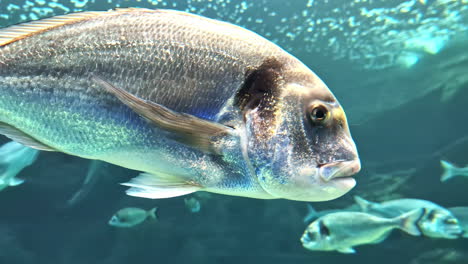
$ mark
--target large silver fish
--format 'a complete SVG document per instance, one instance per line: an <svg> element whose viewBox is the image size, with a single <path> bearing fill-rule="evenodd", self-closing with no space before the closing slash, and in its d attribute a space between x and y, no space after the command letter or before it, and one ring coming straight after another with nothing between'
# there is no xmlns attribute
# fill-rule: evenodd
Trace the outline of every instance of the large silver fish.
<svg viewBox="0 0 468 264"><path fill-rule="evenodd" d="M343 109L324 83L301 62L274 44L248 30L226 23L182 12L166 10L122 9L114 11L77 13L13 26L0 32L0 107L1 133L19 142L38 149L58 151L90 159L100 160L145 172L125 185L132 187L127 194L151 198L173 197L199 191L266 199L280 198L308 201L330 200L346 194L356 183L350 176L360 171L360 163L354 142L351 137Z"/></svg>

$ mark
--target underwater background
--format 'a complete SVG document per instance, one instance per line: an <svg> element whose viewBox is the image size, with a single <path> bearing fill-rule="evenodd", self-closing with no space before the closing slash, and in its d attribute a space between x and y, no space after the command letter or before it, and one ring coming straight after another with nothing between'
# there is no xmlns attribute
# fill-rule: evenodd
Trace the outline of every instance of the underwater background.
<svg viewBox="0 0 468 264"><path fill-rule="evenodd" d="M297 57L322 78L339 100L347 114L350 128L361 157L362 170L356 177L358 184L351 192L336 200L312 204L316 210L339 209L353 204L353 194L376 202L405 197L427 199L445 207L468 206L468 177L458 177L442 184L440 160L444 159L462 166L468 163L468 0L317 0L271 1L263 0L242 1L230 0L125 1L71 0L0 0L0 27L27 21L84 10L106 10L119 7L167 8L186 11L230 22L252 30L273 41ZM36 161L18 174L26 183L0 191L0 263L88 264L153 263L389 263L427 264L438 263L468 263L468 239L452 240L410 236L397 231L381 244L358 246L356 254L346 255L335 252L309 251L303 248L299 239L306 227L303 219L307 212L306 203L284 200L261 200L211 194L194 196L201 204L201 211L194 213L188 210L183 197L158 200L136 198L125 195L125 187L118 184L136 176L138 172L102 163L97 163L58 153L40 152ZM114 212L125 207L138 207L148 209L157 206L159 219L156 223L145 223L132 229L118 229L107 224ZM2 144L10 140L2 138Z"/></svg>

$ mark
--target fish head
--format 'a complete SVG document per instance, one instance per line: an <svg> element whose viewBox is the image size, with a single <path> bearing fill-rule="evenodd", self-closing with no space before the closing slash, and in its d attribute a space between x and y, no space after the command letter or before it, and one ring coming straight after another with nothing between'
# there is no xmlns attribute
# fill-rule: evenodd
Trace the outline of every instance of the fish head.
<svg viewBox="0 0 468 264"><path fill-rule="evenodd" d="M108 222L109 225L116 227L132 227L133 225L133 224L130 220L127 214L123 213L125 212L125 210L121 210L112 216Z"/></svg>
<svg viewBox="0 0 468 264"><path fill-rule="evenodd" d="M119 226L120 224L120 222L117 216L115 215L114 214L108 222L109 225L114 226Z"/></svg>
<svg viewBox="0 0 468 264"><path fill-rule="evenodd" d="M276 198L304 201L325 201L337 198L346 193L356 185L355 178L349 177L359 172L361 166L356 146L351 136L344 110L326 85L314 74L310 70L305 73L281 73L286 76L294 76L290 78L284 78L276 82L276 92L265 95L266 98L257 99L256 107L248 110L244 116L249 143L247 145L248 156L254 169L258 182L267 193Z"/></svg>
<svg viewBox="0 0 468 264"><path fill-rule="evenodd" d="M309 225L303 234L300 240L304 248L311 250L333 250L336 243L333 242L333 238L330 230L323 219L318 219Z"/></svg>
<svg viewBox="0 0 468 264"><path fill-rule="evenodd" d="M427 212L419 221L419 226L424 234L425 235L430 237L450 239L454 239L458 238L463 234L463 230L460 225L458 220L447 210L434 209L430 210L427 210Z"/></svg>

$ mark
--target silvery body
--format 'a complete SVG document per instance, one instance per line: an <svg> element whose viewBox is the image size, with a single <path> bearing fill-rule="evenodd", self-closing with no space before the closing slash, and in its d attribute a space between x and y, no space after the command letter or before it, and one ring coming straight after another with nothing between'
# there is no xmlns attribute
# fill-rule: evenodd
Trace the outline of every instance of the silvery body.
<svg viewBox="0 0 468 264"><path fill-rule="evenodd" d="M340 105L324 83L301 62L277 46L252 32L230 24L176 11L125 9L116 11L75 14L5 29L0 34L0 109L1 133L40 149L58 151L86 158L101 160L145 173L129 182L129 194L149 198L173 197L200 190L225 194L266 199L280 198L309 201L331 200L342 195L355 186L355 180L349 176L359 171L360 165L355 145L350 135L345 115Z"/></svg>
<svg viewBox="0 0 468 264"><path fill-rule="evenodd" d="M126 228L133 227L142 223L148 219L153 220L157 220L156 212L158 208L154 208L147 211L143 209L139 208L131 207L121 209L114 214L108 222L109 225L117 227Z"/></svg>
<svg viewBox="0 0 468 264"><path fill-rule="evenodd" d="M336 250L342 253L355 253L354 246L366 244L375 244L385 240L393 229L397 228L413 235L420 235L416 222L424 213L424 209L417 209L412 211L390 219L380 217L366 213L358 212L341 212L333 213L320 217L309 225L300 239L304 247L310 250L332 251Z"/></svg>
<svg viewBox="0 0 468 264"><path fill-rule="evenodd" d="M361 207L363 211L384 217L394 217L418 208L426 208L426 213L418 222L418 224L421 229L422 233L426 236L437 238L442 238L453 239L457 238L462 234L462 230L456 217L447 209L427 200L417 199L399 199L387 201L380 203L369 202L359 197L355 197L356 201Z"/></svg>

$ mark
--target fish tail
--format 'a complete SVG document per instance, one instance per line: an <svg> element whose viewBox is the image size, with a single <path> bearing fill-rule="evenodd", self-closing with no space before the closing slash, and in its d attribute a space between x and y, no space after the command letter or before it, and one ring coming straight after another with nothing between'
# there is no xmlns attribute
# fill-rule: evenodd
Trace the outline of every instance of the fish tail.
<svg viewBox="0 0 468 264"><path fill-rule="evenodd" d="M308 203L307 206L307 215L303 218L304 223L308 223L317 218L318 214L318 212L314 209L312 205Z"/></svg>
<svg viewBox="0 0 468 264"><path fill-rule="evenodd" d="M443 173L440 179L442 183L454 177L455 175L454 171L455 171L457 167L453 165L453 164L449 162L444 160L440 160L440 163L443 169Z"/></svg>
<svg viewBox="0 0 468 264"><path fill-rule="evenodd" d="M393 219L398 223L399 223L399 228L405 232L411 235L416 236L420 236L422 233L418 225L419 221L426 213L426 209L424 208L418 208L420 209L415 209L411 211L401 215Z"/></svg>
<svg viewBox="0 0 468 264"><path fill-rule="evenodd" d="M366 212L370 210L374 204L374 203L367 200L359 196L355 195L354 198L354 199L356 203L361 209L361 211Z"/></svg>
<svg viewBox="0 0 468 264"><path fill-rule="evenodd" d="M157 212L158 208L159 207L155 207L151 209L148 212L148 216L149 218L154 220L158 220Z"/></svg>

